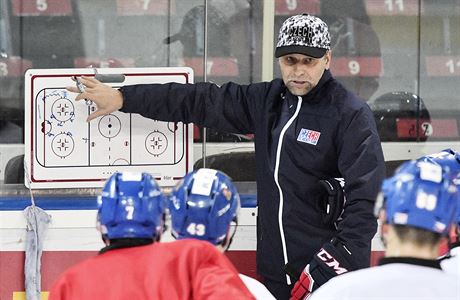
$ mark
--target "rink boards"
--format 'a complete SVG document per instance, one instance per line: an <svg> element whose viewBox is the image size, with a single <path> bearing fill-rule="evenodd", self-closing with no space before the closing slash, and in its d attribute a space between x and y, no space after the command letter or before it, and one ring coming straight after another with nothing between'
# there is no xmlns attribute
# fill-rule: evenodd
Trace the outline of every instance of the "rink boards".
<svg viewBox="0 0 460 300"><path fill-rule="evenodd" d="M51 215L52 221L45 236L41 270L42 280L42 299L47 299L47 293L53 281L67 268L84 259L94 255L103 247L99 232L95 229L96 219L95 201L77 198L77 200L67 201L48 199L37 201L38 205ZM25 201L0 201L0 299L25 299L24 288L25 230L26 221L23 214L23 208L28 205ZM255 205L255 196L243 195L243 207L240 211L238 228L229 251L227 255L241 273L251 276L256 278L256 264L255 260L256 240L256 223L257 209ZM373 241L373 264L381 254L382 246L377 235ZM169 242L173 240L168 229L163 235L162 242ZM7 202L10 207L5 207Z"/></svg>

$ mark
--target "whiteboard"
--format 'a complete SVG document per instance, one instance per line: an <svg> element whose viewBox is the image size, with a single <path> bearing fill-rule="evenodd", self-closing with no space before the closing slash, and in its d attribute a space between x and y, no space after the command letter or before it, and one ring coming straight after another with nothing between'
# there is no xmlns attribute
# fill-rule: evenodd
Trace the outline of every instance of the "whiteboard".
<svg viewBox="0 0 460 300"><path fill-rule="evenodd" d="M106 179L112 174L119 171L147 172L153 175L161 186L172 186L193 168L193 124L188 124L156 121L136 114L123 113L118 111L95 119L86 123L87 116L96 108L92 101L75 101L76 93L68 92L64 87L76 85L71 76L95 76L95 72L114 78L109 74L124 74L124 82L105 83L117 89L124 85L173 82L184 83L193 83L193 69L184 68L115 68L87 69L29 69L25 76L25 185L32 188L55 188L102 187Z"/></svg>

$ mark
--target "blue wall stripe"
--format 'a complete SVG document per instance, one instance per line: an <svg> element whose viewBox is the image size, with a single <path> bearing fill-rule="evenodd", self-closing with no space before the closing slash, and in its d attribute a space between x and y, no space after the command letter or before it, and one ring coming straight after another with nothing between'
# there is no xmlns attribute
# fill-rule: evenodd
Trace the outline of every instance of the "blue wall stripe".
<svg viewBox="0 0 460 300"><path fill-rule="evenodd" d="M58 197L47 197L35 197L34 199L37 206L45 210L88 210L97 209L97 197L74 197L70 196ZM31 204L30 198L22 196L9 196L5 197L0 197L0 211L15 211L24 209ZM240 194L242 208L247 208L256 207L257 203L256 195L248 194Z"/></svg>

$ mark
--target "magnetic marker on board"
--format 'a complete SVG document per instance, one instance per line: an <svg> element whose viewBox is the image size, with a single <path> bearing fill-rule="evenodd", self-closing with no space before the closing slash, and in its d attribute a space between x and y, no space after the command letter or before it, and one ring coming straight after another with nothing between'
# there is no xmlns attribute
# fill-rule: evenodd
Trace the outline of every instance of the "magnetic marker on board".
<svg viewBox="0 0 460 300"><path fill-rule="evenodd" d="M85 92L85 87L81 82L76 76L73 76L74 81L75 79L76 85L76 86L80 92L81 93Z"/></svg>
<svg viewBox="0 0 460 300"><path fill-rule="evenodd" d="M99 80L100 82L107 83L123 83L125 80L125 75L123 74L102 74L98 73L96 74L95 75L95 79Z"/></svg>

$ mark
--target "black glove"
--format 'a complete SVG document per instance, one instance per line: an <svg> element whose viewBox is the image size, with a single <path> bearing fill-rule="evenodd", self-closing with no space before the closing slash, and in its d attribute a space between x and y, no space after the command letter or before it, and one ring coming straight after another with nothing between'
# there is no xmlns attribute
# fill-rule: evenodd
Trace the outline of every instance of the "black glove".
<svg viewBox="0 0 460 300"><path fill-rule="evenodd" d="M339 179L331 178L330 179L320 180L319 179L318 183L321 189L322 196L319 205L321 210L324 212L323 217L323 222L326 224L331 225L335 223L338 219L342 213L345 201L345 197L343 189L344 181Z"/></svg>
<svg viewBox="0 0 460 300"><path fill-rule="evenodd" d="M304 269L300 276L299 280L295 284L291 292L291 300L296 299L304 299L308 298L309 294L325 283L331 278L355 269L350 262L352 259L352 254L348 248L344 244L334 238L330 243L325 244L314 256L314 257Z"/></svg>
<svg viewBox="0 0 460 300"><path fill-rule="evenodd" d="M313 290L317 288L317 285L314 280L310 273L310 264L308 264L304 269L300 276L299 280L296 282L292 290L291 291L291 295L290 300L297 300L308 299Z"/></svg>

